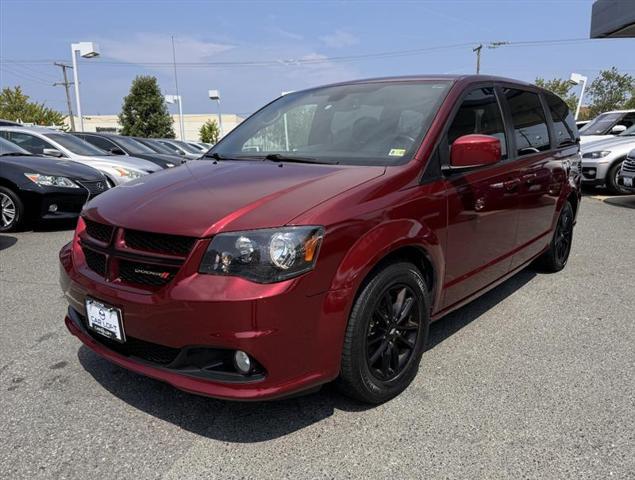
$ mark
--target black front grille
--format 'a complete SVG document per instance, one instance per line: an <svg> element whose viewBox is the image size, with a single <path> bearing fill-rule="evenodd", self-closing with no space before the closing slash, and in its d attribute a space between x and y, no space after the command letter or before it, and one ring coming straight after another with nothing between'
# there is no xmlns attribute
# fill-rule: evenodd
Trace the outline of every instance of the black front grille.
<svg viewBox="0 0 635 480"><path fill-rule="evenodd" d="M90 199L109 189L109 186L105 179L100 181L82 181L78 183L88 190L90 194Z"/></svg>
<svg viewBox="0 0 635 480"><path fill-rule="evenodd" d="M125 282L142 285L157 286L162 286L170 282L178 270L178 268L151 264L126 260L119 260L119 278Z"/></svg>
<svg viewBox="0 0 635 480"><path fill-rule="evenodd" d="M135 357L152 363L164 366L174 362L181 349L164 346L131 337L126 337L126 342L123 344L100 335L87 328L87 330L91 337L108 348L122 355ZM84 319L84 324L86 327L86 322Z"/></svg>
<svg viewBox="0 0 635 480"><path fill-rule="evenodd" d="M622 170L625 171L631 172L635 172L635 158L628 157L624 162L622 166Z"/></svg>
<svg viewBox="0 0 635 480"><path fill-rule="evenodd" d="M106 243L110 243L114 229L114 227L96 222L92 221L93 220L84 219L86 226L86 231L89 236L99 241Z"/></svg>
<svg viewBox="0 0 635 480"><path fill-rule="evenodd" d="M91 249L84 246L82 248L86 261L86 263L90 269L102 276L106 276L106 256Z"/></svg>
<svg viewBox="0 0 635 480"><path fill-rule="evenodd" d="M197 239L190 237L146 232L134 230L125 230L125 242L128 247L135 249L164 254L183 256L188 255Z"/></svg>

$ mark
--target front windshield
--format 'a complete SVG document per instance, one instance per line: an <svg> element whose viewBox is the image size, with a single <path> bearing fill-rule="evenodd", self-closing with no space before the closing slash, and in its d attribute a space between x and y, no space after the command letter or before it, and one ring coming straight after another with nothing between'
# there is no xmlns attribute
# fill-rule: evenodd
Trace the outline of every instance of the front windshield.
<svg viewBox="0 0 635 480"><path fill-rule="evenodd" d="M156 153L152 149L138 141L132 138L121 136L117 136L115 141L124 146L132 155L139 154L152 154Z"/></svg>
<svg viewBox="0 0 635 480"><path fill-rule="evenodd" d="M177 146L169 142L165 141L159 140L159 143L172 152L170 153L175 153L182 154L183 152L184 151Z"/></svg>
<svg viewBox="0 0 635 480"><path fill-rule="evenodd" d="M277 154L281 156L310 158L319 161L359 165L392 165L406 162L411 159L428 129L433 118L451 85L451 81L385 81L325 87L285 95L262 109L242 123L210 151L229 158L257 158Z"/></svg>
<svg viewBox="0 0 635 480"><path fill-rule="evenodd" d="M579 130L580 135L603 135L609 132L616 122L622 118L623 113L605 113L600 115L588 123Z"/></svg>
<svg viewBox="0 0 635 480"><path fill-rule="evenodd" d="M32 155L28 151L13 143L1 137L0 138L0 155Z"/></svg>
<svg viewBox="0 0 635 480"><path fill-rule="evenodd" d="M46 134L47 137L59 144L73 153L78 155L95 156L101 156L110 155L109 153L96 147L93 145L79 138L72 135L61 133L56 133L54 134Z"/></svg>
<svg viewBox="0 0 635 480"><path fill-rule="evenodd" d="M617 136L635 136L635 124L620 134Z"/></svg>

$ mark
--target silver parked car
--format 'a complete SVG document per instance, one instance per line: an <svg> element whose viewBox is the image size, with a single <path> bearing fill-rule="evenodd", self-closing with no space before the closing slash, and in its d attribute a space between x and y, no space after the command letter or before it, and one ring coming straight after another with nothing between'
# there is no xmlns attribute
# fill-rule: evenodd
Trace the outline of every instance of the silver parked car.
<svg viewBox="0 0 635 480"><path fill-rule="evenodd" d="M582 184L590 186L597 185L605 185L611 193L621 194L629 192L617 181L622 164L631 150L635 148L635 124L621 134L616 136L612 136L607 139L590 142L581 145L582 161Z"/></svg>
<svg viewBox="0 0 635 480"><path fill-rule="evenodd" d="M0 127L0 135L10 141L35 154L67 159L88 165L103 172L112 186L116 186L150 173L161 170L161 167L149 161L133 157L127 157L116 156L102 150L74 136L55 130L37 127Z"/></svg>
<svg viewBox="0 0 635 480"><path fill-rule="evenodd" d="M194 147L183 141L172 139L157 139L157 141L172 150L173 152L183 156L186 158L191 160L200 158L204 152L194 148Z"/></svg>

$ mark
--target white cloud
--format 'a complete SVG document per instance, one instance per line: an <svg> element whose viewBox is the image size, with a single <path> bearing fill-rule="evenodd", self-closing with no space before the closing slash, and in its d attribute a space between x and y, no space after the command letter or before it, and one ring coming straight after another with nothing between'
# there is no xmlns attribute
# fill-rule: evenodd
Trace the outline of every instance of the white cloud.
<svg viewBox="0 0 635 480"><path fill-rule="evenodd" d="M339 48L348 47L360 43L359 38L348 32L341 30L336 30L334 33L320 37L320 39L323 43L329 47L335 48Z"/></svg>
<svg viewBox="0 0 635 480"><path fill-rule="evenodd" d="M103 55L109 58L131 63L145 63L172 62L172 49L170 36L150 33L138 33L133 38L125 39L101 39L100 43ZM175 37L175 46L177 62L181 63L188 62L200 62L208 60L215 55L233 49L232 45L202 41L191 37Z"/></svg>

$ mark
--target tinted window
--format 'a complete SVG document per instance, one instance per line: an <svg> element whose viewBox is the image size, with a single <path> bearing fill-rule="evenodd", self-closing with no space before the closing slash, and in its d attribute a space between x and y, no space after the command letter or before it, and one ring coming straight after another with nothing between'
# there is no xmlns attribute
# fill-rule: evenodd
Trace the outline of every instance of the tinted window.
<svg viewBox="0 0 635 480"><path fill-rule="evenodd" d="M629 128L635 124L635 112L631 113L629 113L625 114L623 118L618 122L618 125L622 125L627 127L628 128Z"/></svg>
<svg viewBox="0 0 635 480"><path fill-rule="evenodd" d="M9 155L13 154L18 155L29 155L28 151L18 146L18 145L0 137L0 155Z"/></svg>
<svg viewBox="0 0 635 480"><path fill-rule="evenodd" d="M42 155L44 149L56 149L53 145L31 134L20 132L16 132L2 131L0 135L21 147L31 153Z"/></svg>
<svg viewBox="0 0 635 480"><path fill-rule="evenodd" d="M130 137L118 136L116 139L117 144L124 147L131 155L140 154L151 154L155 153L152 149L138 141Z"/></svg>
<svg viewBox="0 0 635 480"><path fill-rule="evenodd" d="M501 112L493 87L483 87L471 91L464 99L452 123L448 132L448 141L450 146L459 137L470 134L481 134L493 136L499 139L501 143L501 150L503 159L507 157L506 137L504 131L504 126Z"/></svg>
<svg viewBox="0 0 635 480"><path fill-rule="evenodd" d="M555 95L550 93L546 93L545 96L549 109L554 126L556 145L564 145L574 143L577 137L577 129L574 118L565 102Z"/></svg>
<svg viewBox="0 0 635 480"><path fill-rule="evenodd" d="M516 143L517 153L519 156L531 154L550 149L550 140L544 112L538 95L532 92L514 89L505 88L504 92L510 107Z"/></svg>
<svg viewBox="0 0 635 480"><path fill-rule="evenodd" d="M357 165L389 165L403 163L410 159L418 147L449 88L451 82L443 81L392 82L386 81L323 87L301 92L289 93L271 103L242 123L213 148L213 152L230 157L239 158L249 157L256 158L272 153Z"/></svg>
<svg viewBox="0 0 635 480"><path fill-rule="evenodd" d="M602 135L608 133L613 126L622 118L623 113L603 113L598 116L585 125L580 131L580 135Z"/></svg>
<svg viewBox="0 0 635 480"><path fill-rule="evenodd" d="M91 144L103 150L107 151L111 149L116 147L116 145L110 141L104 138L90 135L82 136L78 136L78 137Z"/></svg>

